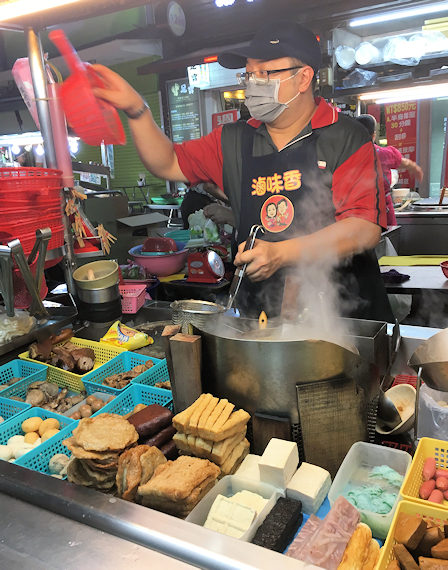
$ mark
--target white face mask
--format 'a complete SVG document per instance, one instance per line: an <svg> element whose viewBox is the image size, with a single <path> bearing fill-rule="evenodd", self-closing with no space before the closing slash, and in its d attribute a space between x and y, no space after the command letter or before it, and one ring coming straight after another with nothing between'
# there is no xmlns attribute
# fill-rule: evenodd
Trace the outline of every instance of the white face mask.
<svg viewBox="0 0 448 570"><path fill-rule="evenodd" d="M300 91L286 103L279 102L278 95L281 82L287 81L297 75L298 71L284 80L277 79L271 79L266 83L259 83L254 79L250 79L246 88L245 95L246 98L245 103L250 113L253 118L262 121L266 123L270 123L280 116L281 113L288 108L288 104L290 103L300 95Z"/></svg>

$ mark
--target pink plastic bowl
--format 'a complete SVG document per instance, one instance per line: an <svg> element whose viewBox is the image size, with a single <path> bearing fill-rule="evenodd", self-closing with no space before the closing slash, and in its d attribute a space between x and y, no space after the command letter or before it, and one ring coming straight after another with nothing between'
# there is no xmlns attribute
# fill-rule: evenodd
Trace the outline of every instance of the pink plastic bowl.
<svg viewBox="0 0 448 570"><path fill-rule="evenodd" d="M443 262L440 265L443 272L446 278L448 279L448 260Z"/></svg>
<svg viewBox="0 0 448 570"><path fill-rule="evenodd" d="M128 253L134 258L137 264L145 268L148 273L158 276L168 276L180 272L184 267L186 263L188 254L188 250L183 250L167 254L168 255L159 255L155 256L141 255L142 245L131 248Z"/></svg>

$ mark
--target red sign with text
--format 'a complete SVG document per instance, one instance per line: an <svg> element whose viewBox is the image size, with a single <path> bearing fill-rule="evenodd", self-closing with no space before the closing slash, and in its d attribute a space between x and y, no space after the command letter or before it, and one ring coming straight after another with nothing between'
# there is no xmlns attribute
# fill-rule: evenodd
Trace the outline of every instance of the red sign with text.
<svg viewBox="0 0 448 570"><path fill-rule="evenodd" d="M214 129L225 124L236 122L238 119L238 109L229 110L212 114L212 129Z"/></svg>
<svg viewBox="0 0 448 570"><path fill-rule="evenodd" d="M385 104L386 135L389 145L393 146L399 150L404 157L416 162L417 124L417 101L411 101L407 102ZM405 187L413 188L415 184L415 178L406 171L399 170L399 184Z"/></svg>

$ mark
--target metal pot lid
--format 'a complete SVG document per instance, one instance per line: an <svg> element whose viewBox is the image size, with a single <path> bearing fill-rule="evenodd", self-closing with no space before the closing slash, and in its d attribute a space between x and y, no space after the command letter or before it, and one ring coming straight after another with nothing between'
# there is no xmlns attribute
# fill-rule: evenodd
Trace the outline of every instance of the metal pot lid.
<svg viewBox="0 0 448 570"><path fill-rule="evenodd" d="M408 365L418 372L421 367L421 377L426 384L431 388L441 391L448 391L448 329L444 329L420 344L408 361Z"/></svg>

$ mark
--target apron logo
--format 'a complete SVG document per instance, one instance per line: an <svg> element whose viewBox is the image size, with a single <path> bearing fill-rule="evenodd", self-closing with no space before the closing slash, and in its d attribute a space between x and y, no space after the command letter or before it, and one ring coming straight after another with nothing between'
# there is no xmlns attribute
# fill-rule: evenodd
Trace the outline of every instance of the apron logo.
<svg viewBox="0 0 448 570"><path fill-rule="evenodd" d="M282 176L276 173L271 176L264 177L260 177L252 179L252 189L251 196L263 196L267 193L278 194L283 191L292 191L300 189L302 182L302 174L300 170L296 169L284 172Z"/></svg>
<svg viewBox="0 0 448 570"><path fill-rule="evenodd" d="M327 165L326 161L322 161L320 160L317 162L318 168L323 169L325 169Z"/></svg>
<svg viewBox="0 0 448 570"><path fill-rule="evenodd" d="M261 222L263 226L268 232L277 233L284 231L290 226L294 218L294 207L291 201L286 196L270 196L264 203L261 209L260 216Z"/></svg>

